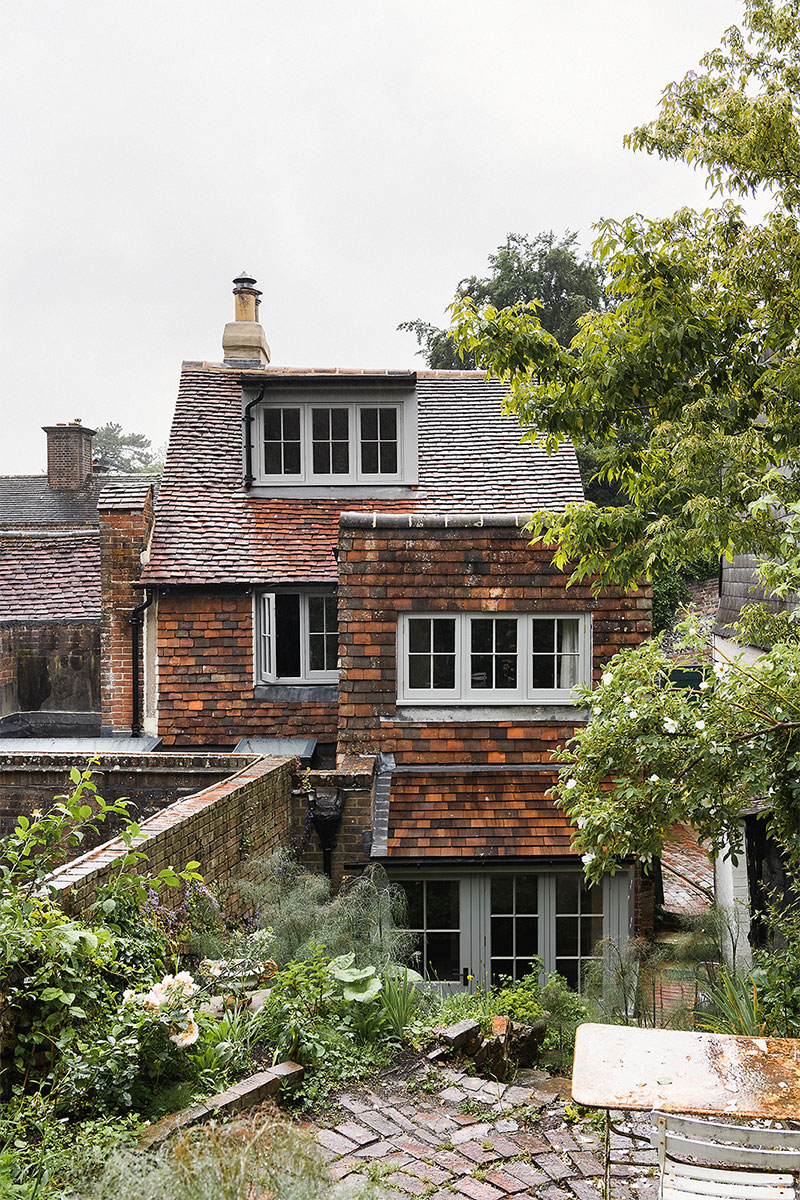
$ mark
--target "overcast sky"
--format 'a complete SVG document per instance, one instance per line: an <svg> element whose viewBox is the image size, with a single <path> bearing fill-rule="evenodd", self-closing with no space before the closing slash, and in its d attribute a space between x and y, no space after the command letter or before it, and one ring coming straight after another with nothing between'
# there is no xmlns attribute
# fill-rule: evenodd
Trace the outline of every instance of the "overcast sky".
<svg viewBox="0 0 800 1200"><path fill-rule="evenodd" d="M640 212L656 217L683 204L707 204L702 179L682 165L665 164L622 149L624 132L652 117L663 85L682 76L742 13L738 0L247 0L25 0L0 3L2 282L0 312L4 383L0 474L37 473L45 467L44 425L78 418L92 427L112 419L161 443L167 438L181 359L220 360L222 327L233 317L232 278L246 268L263 290L262 319L276 365L407 367L421 364L412 335L395 332L400 321L420 316L439 324L460 278L485 271L487 256L510 233L576 230L587 247L597 218Z"/></svg>

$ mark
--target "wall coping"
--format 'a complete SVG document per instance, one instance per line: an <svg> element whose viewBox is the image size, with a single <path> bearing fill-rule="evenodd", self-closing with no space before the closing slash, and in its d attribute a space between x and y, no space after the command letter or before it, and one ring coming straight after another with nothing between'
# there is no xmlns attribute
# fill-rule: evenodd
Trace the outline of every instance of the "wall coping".
<svg viewBox="0 0 800 1200"><path fill-rule="evenodd" d="M533 518L533 513L428 513L416 513L361 512L345 511L340 514L340 528L345 529L385 529L402 530L450 528L455 529L494 528L507 528L522 530L530 524Z"/></svg>

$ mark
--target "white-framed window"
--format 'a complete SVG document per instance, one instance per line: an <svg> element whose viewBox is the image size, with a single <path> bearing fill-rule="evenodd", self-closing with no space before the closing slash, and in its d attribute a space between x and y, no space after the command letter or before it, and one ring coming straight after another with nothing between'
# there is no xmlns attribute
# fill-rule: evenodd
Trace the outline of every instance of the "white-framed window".
<svg viewBox="0 0 800 1200"><path fill-rule="evenodd" d="M401 702L428 703L480 703L571 702L574 686L591 678L591 625L589 613L456 613L401 614L398 626L398 697Z"/></svg>
<svg viewBox="0 0 800 1200"><path fill-rule="evenodd" d="M257 422L259 482L279 484L321 484L396 483L404 478L404 436L403 403L374 399L342 402L321 398L316 400L270 402L260 408Z"/></svg>
<svg viewBox="0 0 800 1200"><path fill-rule="evenodd" d="M338 639L337 598L334 592L296 592L259 593L255 598L256 683L325 683L338 681Z"/></svg>

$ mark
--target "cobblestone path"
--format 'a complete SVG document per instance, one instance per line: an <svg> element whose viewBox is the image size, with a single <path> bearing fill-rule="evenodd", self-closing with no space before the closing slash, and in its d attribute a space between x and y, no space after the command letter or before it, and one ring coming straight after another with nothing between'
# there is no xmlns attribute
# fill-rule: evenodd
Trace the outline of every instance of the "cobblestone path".
<svg viewBox="0 0 800 1200"><path fill-rule="evenodd" d="M535 1071L521 1071L512 1085L491 1082L448 1069L420 1067L409 1075L387 1072L368 1087L340 1094L323 1121L315 1122L315 1135L344 1194L357 1196L363 1181L372 1180L386 1197L423 1197L427 1200L494 1200L530 1197L552 1200L600 1200L602 1181L602 1133L587 1123L566 1124L565 1115L570 1082ZM632 1153L629 1139L612 1134L612 1194L616 1200L655 1200L654 1153L648 1147Z"/></svg>

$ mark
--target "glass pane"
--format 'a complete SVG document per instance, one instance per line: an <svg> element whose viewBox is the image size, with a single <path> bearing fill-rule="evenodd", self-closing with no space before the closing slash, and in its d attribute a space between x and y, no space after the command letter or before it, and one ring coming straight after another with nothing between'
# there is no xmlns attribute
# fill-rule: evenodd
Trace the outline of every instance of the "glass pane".
<svg viewBox="0 0 800 1200"><path fill-rule="evenodd" d="M524 876L517 876L515 881L516 887L516 913L534 914L538 912L538 878L534 874Z"/></svg>
<svg viewBox="0 0 800 1200"><path fill-rule="evenodd" d="M570 619L560 618L558 622L557 646L559 651L572 654L578 652L579 623L577 619Z"/></svg>
<svg viewBox="0 0 800 1200"><path fill-rule="evenodd" d="M325 635L326 657L325 670L336 670L338 667L338 632Z"/></svg>
<svg viewBox="0 0 800 1200"><path fill-rule="evenodd" d="M376 441L378 437L378 410L375 408L363 408L361 411L361 436L362 440L367 440Z"/></svg>
<svg viewBox="0 0 800 1200"><path fill-rule="evenodd" d="M455 685L455 656L435 655L433 661L433 687L439 689L454 689Z"/></svg>
<svg viewBox="0 0 800 1200"><path fill-rule="evenodd" d="M382 408L380 411L380 435L382 441L396 441L397 435L397 411L393 408Z"/></svg>
<svg viewBox="0 0 800 1200"><path fill-rule="evenodd" d="M346 442L334 442L332 448L333 453L332 464L332 474L346 474L349 470L349 444Z"/></svg>
<svg viewBox="0 0 800 1200"><path fill-rule="evenodd" d="M583 917L581 921L580 937L581 941L580 952L582 956L592 956L595 947L602 939L602 917Z"/></svg>
<svg viewBox="0 0 800 1200"><path fill-rule="evenodd" d="M503 655L496 658L496 675L495 686L499 688L516 688L517 684L517 661L516 656L511 656Z"/></svg>
<svg viewBox="0 0 800 1200"><path fill-rule="evenodd" d="M459 929L459 880L435 880L426 882L427 902L426 922L429 929Z"/></svg>
<svg viewBox="0 0 800 1200"><path fill-rule="evenodd" d="M397 452L397 445L393 442L383 442L380 448L380 471L384 474L396 474L398 469L397 464L398 459Z"/></svg>
<svg viewBox="0 0 800 1200"><path fill-rule="evenodd" d="M532 686L537 689L539 688L548 689L555 687L554 659L551 657L534 656L533 661Z"/></svg>
<svg viewBox="0 0 800 1200"><path fill-rule="evenodd" d="M556 917L556 955L578 955L578 917Z"/></svg>
<svg viewBox="0 0 800 1200"><path fill-rule="evenodd" d="M411 881L401 885L406 893L407 901L407 914L408 928L413 929L423 929L423 881Z"/></svg>
<svg viewBox="0 0 800 1200"><path fill-rule="evenodd" d="M517 917L516 922L516 955L532 956L538 953L538 917Z"/></svg>
<svg viewBox="0 0 800 1200"><path fill-rule="evenodd" d="M314 473L327 475L331 473L330 462L330 443L326 442L313 442L312 467Z"/></svg>
<svg viewBox="0 0 800 1200"><path fill-rule="evenodd" d="M499 984L503 981L503 977L507 977L513 978L513 970L514 964L512 959L499 959L491 958L491 980L492 984Z"/></svg>
<svg viewBox="0 0 800 1200"><path fill-rule="evenodd" d="M284 445L284 456L283 473L289 475L299 475L301 471L301 452L299 443L292 443Z"/></svg>
<svg viewBox="0 0 800 1200"><path fill-rule="evenodd" d="M308 597L309 632L322 632L324 629L324 598L317 596Z"/></svg>
<svg viewBox="0 0 800 1200"><path fill-rule="evenodd" d="M409 619L408 624L409 646L410 653L425 653L430 651L431 621L427 619Z"/></svg>
<svg viewBox="0 0 800 1200"><path fill-rule="evenodd" d="M331 435L333 439L341 441L348 441L349 437L349 414L347 409L332 409L330 413L331 421Z"/></svg>
<svg viewBox="0 0 800 1200"><path fill-rule="evenodd" d="M546 619L536 619L531 622L532 630L532 648L534 653L539 653L552 652L554 649L554 639L555 621Z"/></svg>
<svg viewBox="0 0 800 1200"><path fill-rule="evenodd" d="M581 911L585 913L602 914L603 908L603 889L601 884L589 887L582 880L581 895Z"/></svg>
<svg viewBox="0 0 800 1200"><path fill-rule="evenodd" d="M506 653L515 653L517 648L517 624L516 620L504 619L495 621L495 629L496 651Z"/></svg>
<svg viewBox="0 0 800 1200"><path fill-rule="evenodd" d="M265 440L272 441L277 441L281 440L281 410L277 409L266 409L264 413L264 434Z"/></svg>
<svg viewBox="0 0 800 1200"><path fill-rule="evenodd" d="M301 675L300 657L300 595L279 593L275 598L275 617L276 637L275 652L277 677L297 678Z"/></svg>
<svg viewBox="0 0 800 1200"><path fill-rule="evenodd" d="M336 595L329 595L324 598L324 603L326 627L330 630L338 627L338 604Z"/></svg>
<svg viewBox="0 0 800 1200"><path fill-rule="evenodd" d="M576 960L562 959L557 958L555 963L556 971L564 977L569 987L573 990L577 990L578 986L578 964Z"/></svg>
<svg viewBox="0 0 800 1200"><path fill-rule="evenodd" d="M473 652L491 653L493 646L493 626L494 622L490 619L473 619L471 622L471 648Z"/></svg>
<svg viewBox="0 0 800 1200"><path fill-rule="evenodd" d="M430 689L431 685L431 661L429 657L420 655L409 655L408 671L409 685L410 689Z"/></svg>
<svg viewBox="0 0 800 1200"><path fill-rule="evenodd" d="M290 408L281 410L283 417L283 438L287 441L300 441L300 408Z"/></svg>
<svg viewBox="0 0 800 1200"><path fill-rule="evenodd" d="M579 902L580 886L583 878L577 873L556 874L556 913L579 913Z"/></svg>
<svg viewBox="0 0 800 1200"><path fill-rule="evenodd" d="M513 912L513 877L491 877L491 913L496 914L509 914Z"/></svg>
<svg viewBox="0 0 800 1200"><path fill-rule="evenodd" d="M282 460L280 443L274 442L265 444L265 472L268 474L282 474Z"/></svg>
<svg viewBox="0 0 800 1200"><path fill-rule="evenodd" d="M378 473L378 446L376 442L363 442L361 448L361 469L364 474L374 474Z"/></svg>
<svg viewBox="0 0 800 1200"><path fill-rule="evenodd" d="M558 676L558 682L557 686L564 688L571 688L577 685L579 681L579 657L576 655L567 655L559 657Z"/></svg>
<svg viewBox="0 0 800 1200"><path fill-rule="evenodd" d="M427 973L429 978L451 981L460 981L460 974L459 933L429 933L426 938L427 946Z"/></svg>
<svg viewBox="0 0 800 1200"><path fill-rule="evenodd" d="M309 640L309 669L312 671L321 671L325 669L325 640L323 636L317 635L310 635Z"/></svg>
<svg viewBox="0 0 800 1200"><path fill-rule="evenodd" d="M444 653L453 653L455 649L455 620L448 618L446 619L436 619L433 623L433 647L437 652Z"/></svg>
<svg viewBox="0 0 800 1200"><path fill-rule="evenodd" d="M492 673L493 661L492 656L475 655L471 655L471 669L470 680L472 688L483 689L487 689L493 687L493 677Z"/></svg>
<svg viewBox="0 0 800 1200"><path fill-rule="evenodd" d="M312 411L312 436L314 441L325 441L329 440L330 432L330 410L315 408Z"/></svg>
<svg viewBox="0 0 800 1200"><path fill-rule="evenodd" d="M491 917L491 946L492 956L499 955L513 955L513 917Z"/></svg>
<svg viewBox="0 0 800 1200"><path fill-rule="evenodd" d="M523 960L517 960L516 965L516 978L521 979L530 974L533 968L533 964L531 961L522 959Z"/></svg>

